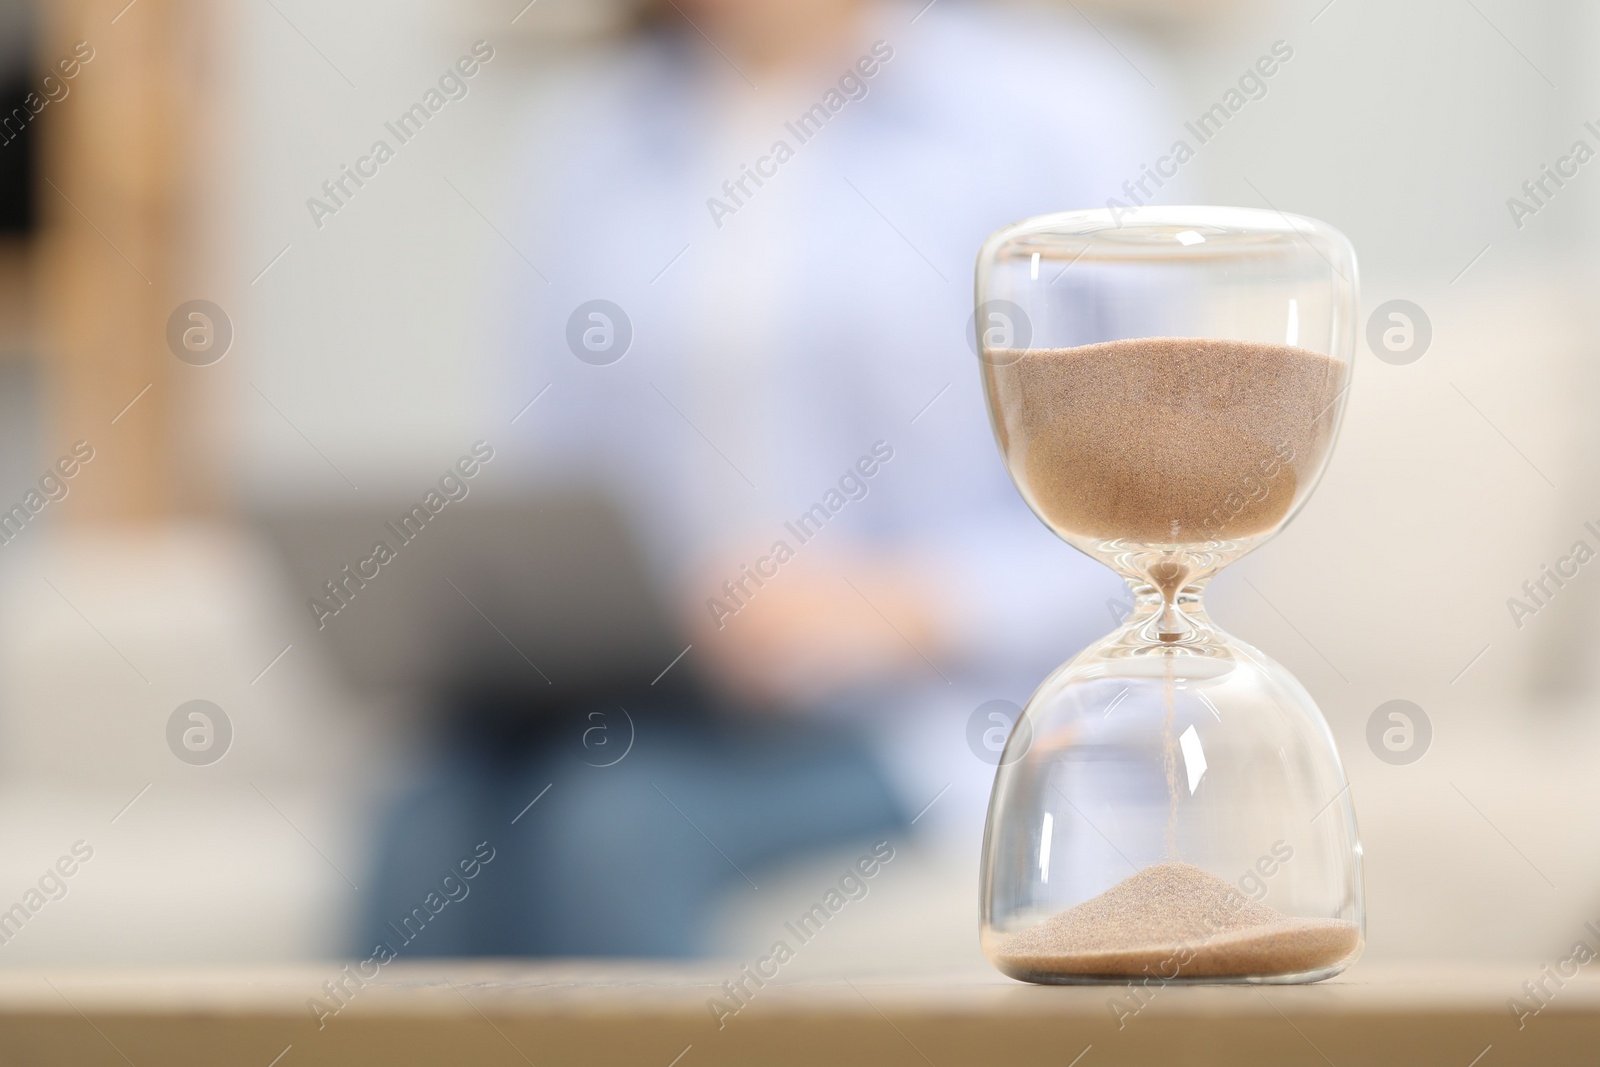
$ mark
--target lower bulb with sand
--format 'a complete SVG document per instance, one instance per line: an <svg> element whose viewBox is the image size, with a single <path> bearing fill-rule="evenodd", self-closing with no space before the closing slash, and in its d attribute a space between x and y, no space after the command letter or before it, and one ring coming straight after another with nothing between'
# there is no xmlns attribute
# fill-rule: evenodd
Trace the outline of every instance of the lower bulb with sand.
<svg viewBox="0 0 1600 1067"><path fill-rule="evenodd" d="M1001 755L989 811L981 869L981 942L990 962L1011 978L1044 983L1147 981L1308 982L1338 974L1360 954L1364 933L1360 846L1348 787L1331 734L1313 699L1287 670L1210 621L1201 596L1216 572L1274 535L1304 502L1326 463L1346 395L1355 298L1355 258L1343 236L1312 220L1229 209L1166 208L1044 216L991 236L978 262L979 328L992 308L1004 307L1003 327L978 335L982 375L1002 458L1029 507L1059 536L1128 579L1135 605L1121 627L1055 670L1030 698ZM1171 293L1146 322L1125 312L1153 293ZM1054 285L1071 270L1074 285Z"/></svg>

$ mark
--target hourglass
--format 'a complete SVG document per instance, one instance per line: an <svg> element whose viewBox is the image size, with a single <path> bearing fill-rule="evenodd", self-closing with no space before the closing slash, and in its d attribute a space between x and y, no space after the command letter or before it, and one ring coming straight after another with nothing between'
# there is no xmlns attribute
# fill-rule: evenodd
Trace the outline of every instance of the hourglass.
<svg viewBox="0 0 1600 1067"><path fill-rule="evenodd" d="M1351 368L1357 283L1354 253L1346 238L1322 222L1277 213L1207 206L1054 213L1007 227L988 238L977 261L975 329L986 396L1002 458L1026 503L1061 539L1114 569L1133 588L1134 606L1121 627L1055 670L1034 693L1008 739L993 786L981 865L981 941L990 962L1015 979L1055 983L1129 980L1307 982L1338 974L1359 954L1364 935L1360 845L1346 780L1329 728L1310 695L1285 668L1212 624L1201 595L1215 573L1274 535L1301 508L1324 469L1340 420Z"/></svg>

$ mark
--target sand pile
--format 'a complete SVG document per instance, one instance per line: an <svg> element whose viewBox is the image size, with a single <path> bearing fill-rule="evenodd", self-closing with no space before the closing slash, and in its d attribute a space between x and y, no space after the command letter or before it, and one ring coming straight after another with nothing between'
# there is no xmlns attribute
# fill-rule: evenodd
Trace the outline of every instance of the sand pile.
<svg viewBox="0 0 1600 1067"><path fill-rule="evenodd" d="M1042 981L1072 977L1207 978L1254 975L1287 975L1318 970L1336 964L1356 951L1360 940L1358 926L1351 921L1289 917L1262 903L1249 900L1234 885L1195 865L1170 861L1145 868L1100 895L1017 933L1002 936L994 954L995 964L1006 974L1023 980Z"/></svg>
<svg viewBox="0 0 1600 1067"><path fill-rule="evenodd" d="M1303 479L1318 470L1332 441L1336 402L1348 377L1342 360L1287 345L1193 338L1153 338L1110 342L1067 349L987 350L983 367L999 418L1002 450L1015 477L1041 513L1057 530L1089 538L1165 544L1237 539L1272 530L1291 508Z"/></svg>

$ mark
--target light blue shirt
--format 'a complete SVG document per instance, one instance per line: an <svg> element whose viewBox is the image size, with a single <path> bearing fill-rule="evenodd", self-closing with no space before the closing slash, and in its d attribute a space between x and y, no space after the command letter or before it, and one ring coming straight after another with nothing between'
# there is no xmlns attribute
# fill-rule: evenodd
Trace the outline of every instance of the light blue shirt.
<svg viewBox="0 0 1600 1067"><path fill-rule="evenodd" d="M977 9L942 0L915 19L917 7L883 8L870 38L893 52L830 116L803 128L791 122L838 87L845 67L785 96L772 87L752 89L698 38L634 44L563 79L548 127L532 135L524 219L513 238L550 281L518 279L513 293L510 386L518 398L549 390L523 420L525 468L541 479L602 479L627 506L661 576L697 603L720 592L685 587L691 566L735 576L782 538L805 553L785 527L824 499L879 441L894 454L829 521L813 543L857 544L930 561L930 581L945 588L958 609L960 656L938 666L973 706L993 696L1022 700L1047 671L1114 625L1106 601L1127 599L1122 583L1045 530L1011 486L996 448L969 339L974 253L990 231L1031 214L1102 205L1162 149L1151 87L1121 54L1085 24ZM567 348L567 319L581 303L600 298L624 308L634 335L625 356L609 367L586 364ZM760 186L747 177L737 203L723 188L747 166L767 174ZM742 125L727 118L742 99L758 101ZM759 115L763 94L781 98L770 116Z"/></svg>

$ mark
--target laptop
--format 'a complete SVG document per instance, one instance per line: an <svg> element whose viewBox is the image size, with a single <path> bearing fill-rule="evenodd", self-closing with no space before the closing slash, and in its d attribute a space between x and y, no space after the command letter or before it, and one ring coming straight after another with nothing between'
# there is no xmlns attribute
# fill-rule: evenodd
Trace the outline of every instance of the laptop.
<svg viewBox="0 0 1600 1067"><path fill-rule="evenodd" d="M618 511L599 496L572 492L510 499L475 493L431 511L416 502L304 505L261 512L254 519L282 555L301 609L302 638L310 644L322 643L352 685L377 689L414 687L433 692L486 691L524 692L556 700L647 688L687 645L653 583L632 532Z"/></svg>

